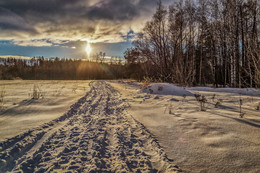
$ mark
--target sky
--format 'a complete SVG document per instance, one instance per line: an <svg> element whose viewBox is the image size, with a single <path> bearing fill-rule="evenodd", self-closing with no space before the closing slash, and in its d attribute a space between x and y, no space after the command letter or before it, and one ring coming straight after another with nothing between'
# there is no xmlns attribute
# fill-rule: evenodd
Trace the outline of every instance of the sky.
<svg viewBox="0 0 260 173"><path fill-rule="evenodd" d="M68 58L82 58L86 57L85 47L88 41L91 44L92 54L101 52L105 52L107 56L118 56L123 57L123 53L127 48L132 46L132 42L136 34L142 30L147 20L151 19L157 6L158 0L0 0L0 55L13 55L34 57L35 56L43 56L47 58L53 57ZM161 0L165 5L171 0Z"/></svg>

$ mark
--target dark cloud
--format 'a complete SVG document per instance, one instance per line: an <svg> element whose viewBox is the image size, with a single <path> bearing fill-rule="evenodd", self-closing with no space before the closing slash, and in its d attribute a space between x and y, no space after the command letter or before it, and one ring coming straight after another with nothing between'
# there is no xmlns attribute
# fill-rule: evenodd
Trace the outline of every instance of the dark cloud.
<svg viewBox="0 0 260 173"><path fill-rule="evenodd" d="M57 23L61 20L67 17L73 19L79 16L84 13L84 12L88 6L88 0L7 0L5 1L0 1L0 7L4 8L26 19L27 19L34 25L38 23L45 22L49 21L47 22Z"/></svg>
<svg viewBox="0 0 260 173"><path fill-rule="evenodd" d="M33 35L33 34L37 34L37 32L35 28L34 28L26 22L23 18L12 12L11 11L0 7L0 30L5 31L11 32L13 35L13 32L22 32L29 33Z"/></svg>
<svg viewBox="0 0 260 173"><path fill-rule="evenodd" d="M131 33L127 35L127 33L132 28L134 32L138 32L139 26L144 23L144 17L148 17L152 16L158 0L0 0L0 36L12 39L21 39L25 38L33 40L42 40L44 39L52 41L54 40L55 44L61 42L57 40L78 40L85 38L101 41L119 42L123 40L131 40ZM23 41L18 41L15 43L26 43Z"/></svg>
<svg viewBox="0 0 260 173"><path fill-rule="evenodd" d="M88 0L8 0L0 2L0 6L3 8L9 9L10 10L22 16L23 16L28 13L39 13L43 15L63 14L64 12L63 11L67 9L72 10L83 2L87 5L88 4Z"/></svg>
<svg viewBox="0 0 260 173"><path fill-rule="evenodd" d="M132 20L136 17L138 17L143 13L151 13L154 9L159 1L160 0L103 0L89 7L88 8L84 16L90 19L99 20L112 20L110 21L117 20L121 21L128 20ZM165 2L169 2L171 0L165 0Z"/></svg>
<svg viewBox="0 0 260 173"><path fill-rule="evenodd" d="M21 16L25 17L29 15L35 15L40 18L50 19L68 16L74 17L83 15L84 16L91 19L117 20L131 19L134 17L139 15L141 11L146 10L151 10L151 7L156 5L159 0L6 0L0 2L0 7L5 8Z"/></svg>
<svg viewBox="0 0 260 173"><path fill-rule="evenodd" d="M105 0L107 1L102 1L88 8L85 15L87 18L97 20L95 19L101 20L99 19L106 20L129 20L139 15L139 11L133 3L132 1L124 0L111 0L109 1Z"/></svg>

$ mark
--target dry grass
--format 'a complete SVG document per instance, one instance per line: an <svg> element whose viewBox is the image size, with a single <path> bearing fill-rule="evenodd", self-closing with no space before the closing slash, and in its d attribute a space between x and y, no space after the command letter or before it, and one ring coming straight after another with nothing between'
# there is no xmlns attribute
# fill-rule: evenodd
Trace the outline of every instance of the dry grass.
<svg viewBox="0 0 260 173"><path fill-rule="evenodd" d="M152 79L148 77L145 77L142 83L141 88L142 89L146 88L152 83Z"/></svg>
<svg viewBox="0 0 260 173"><path fill-rule="evenodd" d="M256 108L256 110L260 110L260 102L259 102Z"/></svg>
<svg viewBox="0 0 260 173"><path fill-rule="evenodd" d="M44 98L44 95L40 88L37 84L34 84L33 89L31 94L29 94L31 98L37 100L41 98Z"/></svg>
<svg viewBox="0 0 260 173"><path fill-rule="evenodd" d="M205 102L206 104L207 100L205 96L198 94L194 94L194 96L196 99L200 104L200 110L202 111L206 111Z"/></svg>
<svg viewBox="0 0 260 173"><path fill-rule="evenodd" d="M0 91L0 109L1 111L4 107L4 99L6 92L5 90L5 86L3 86Z"/></svg>

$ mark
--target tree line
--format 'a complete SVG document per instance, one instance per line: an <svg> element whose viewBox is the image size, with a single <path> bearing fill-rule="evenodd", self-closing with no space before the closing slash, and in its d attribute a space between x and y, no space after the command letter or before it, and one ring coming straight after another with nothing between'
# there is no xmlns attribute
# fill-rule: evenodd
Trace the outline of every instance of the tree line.
<svg viewBox="0 0 260 173"><path fill-rule="evenodd" d="M37 58L33 58L29 60L23 59L16 59L11 57L9 58L0 58L0 80L7 80L19 78L26 80L88 80L111 79L119 79L126 78L127 74L125 68L123 64L119 62L113 62L105 63L96 61L89 61L73 59L61 59L57 58L53 59L46 59L43 57Z"/></svg>
<svg viewBox="0 0 260 173"><path fill-rule="evenodd" d="M156 11L151 20L147 22L141 33L138 34L133 47L129 49L125 52L125 58L128 64L132 64L139 65L145 76L155 79L159 79L163 81L177 83L184 85L197 85L214 84L217 88L218 86L243 87L260 87L260 61L259 57L260 53L259 24L260 15L259 1L255 0L185 0L181 0L167 7L166 7L159 1Z"/></svg>

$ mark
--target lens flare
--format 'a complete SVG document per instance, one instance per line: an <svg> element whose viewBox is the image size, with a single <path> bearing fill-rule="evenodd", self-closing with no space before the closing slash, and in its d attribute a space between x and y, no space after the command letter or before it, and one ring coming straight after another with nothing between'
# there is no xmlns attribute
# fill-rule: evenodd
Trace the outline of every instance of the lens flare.
<svg viewBox="0 0 260 173"><path fill-rule="evenodd" d="M89 58L90 56L90 54L92 49L89 42L88 42L86 46L85 50L88 56Z"/></svg>

